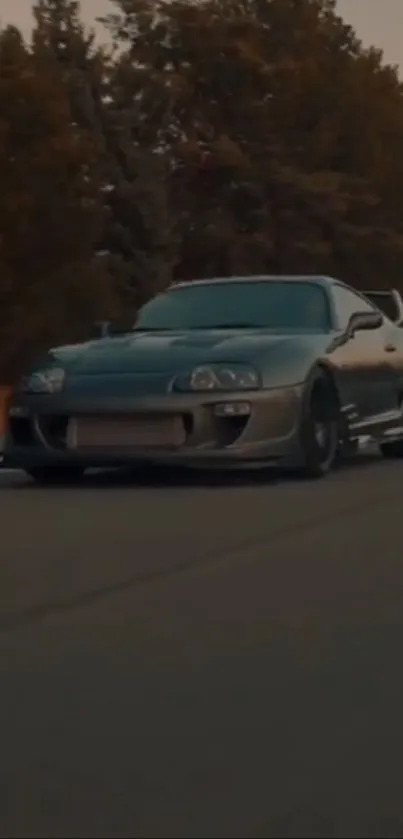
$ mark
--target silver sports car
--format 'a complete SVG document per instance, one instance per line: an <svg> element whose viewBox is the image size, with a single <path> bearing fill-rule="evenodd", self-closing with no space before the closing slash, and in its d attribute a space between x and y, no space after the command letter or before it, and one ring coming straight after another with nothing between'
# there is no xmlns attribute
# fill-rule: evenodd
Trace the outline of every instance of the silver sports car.
<svg viewBox="0 0 403 839"><path fill-rule="evenodd" d="M403 456L403 331L364 296L336 279L319 276L253 276L211 279L176 284L144 305L130 333L52 349L41 363L31 368L15 390L10 407L5 456L9 464L24 469L41 483L77 479L88 467L161 463L173 465L228 467L277 465L297 468L307 475L319 477L329 472L336 460L365 434L378 444L386 457Z"/></svg>

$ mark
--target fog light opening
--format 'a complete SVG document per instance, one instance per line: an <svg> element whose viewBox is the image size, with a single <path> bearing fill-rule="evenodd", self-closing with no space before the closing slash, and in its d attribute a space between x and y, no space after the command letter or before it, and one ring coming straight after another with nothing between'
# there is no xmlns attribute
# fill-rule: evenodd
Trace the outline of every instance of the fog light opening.
<svg viewBox="0 0 403 839"><path fill-rule="evenodd" d="M251 411L251 405L247 402L226 402L214 405L214 412L216 416L221 417L231 417L248 416Z"/></svg>

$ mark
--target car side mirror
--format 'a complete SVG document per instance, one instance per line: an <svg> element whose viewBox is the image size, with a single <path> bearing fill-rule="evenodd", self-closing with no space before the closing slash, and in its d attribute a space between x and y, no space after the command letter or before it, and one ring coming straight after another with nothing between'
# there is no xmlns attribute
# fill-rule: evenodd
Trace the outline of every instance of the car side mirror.
<svg viewBox="0 0 403 839"><path fill-rule="evenodd" d="M371 312L364 312L357 312L351 315L347 329L348 336L352 338L357 331L370 330L374 330L380 328L383 322L382 314L375 311Z"/></svg>

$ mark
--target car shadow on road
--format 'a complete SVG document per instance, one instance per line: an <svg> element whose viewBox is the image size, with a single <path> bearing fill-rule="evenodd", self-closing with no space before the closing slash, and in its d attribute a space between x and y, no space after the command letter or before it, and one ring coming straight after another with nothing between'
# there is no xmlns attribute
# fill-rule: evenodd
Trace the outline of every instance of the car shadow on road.
<svg viewBox="0 0 403 839"><path fill-rule="evenodd" d="M73 491L81 490L96 491L124 488L140 488L146 491L158 488L208 488L215 489L254 486L272 486L277 484L298 481L300 484L304 480L296 470L281 470L273 467L253 469L222 470L161 467L127 468L89 471L81 481L67 485L62 484L50 488L55 492L61 489ZM368 467L379 461L379 455L371 452L350 457L334 474ZM21 479L12 481L10 487L19 490L41 491L45 488L34 484L32 480L21 475ZM45 487L48 492L50 487Z"/></svg>
<svg viewBox="0 0 403 839"><path fill-rule="evenodd" d="M94 491L129 488L140 488L146 490L150 490L158 488L182 488L191 487L220 488L251 485L268 484L272 485L285 478L285 473L275 469L243 470L231 470L225 471L196 469L158 468L154 467L146 469L127 468L90 471L78 482L43 487L34 483L30 478L22 476L19 480L15 479L10 488L20 491L61 491L72 491L83 490Z"/></svg>

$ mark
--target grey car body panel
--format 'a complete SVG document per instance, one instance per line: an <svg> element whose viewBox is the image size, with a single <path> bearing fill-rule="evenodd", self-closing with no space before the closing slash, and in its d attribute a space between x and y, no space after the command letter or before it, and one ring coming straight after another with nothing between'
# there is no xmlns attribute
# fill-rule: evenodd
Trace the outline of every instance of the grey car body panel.
<svg viewBox="0 0 403 839"><path fill-rule="evenodd" d="M335 285L348 288L331 277L275 277L285 282L309 281L323 285L329 297L331 320L329 333L303 330L285 332L261 328L159 331L151 332L136 330L130 333L52 349L42 364L64 367L66 379L62 392L55 394L29 394L16 390L11 405L10 431L6 443L6 458L17 465L81 462L88 466L130 462L147 461L217 464L298 459L301 403L312 370L320 366L332 379L346 423L347 433L353 437L367 433L379 436L401 426L400 399L403 393L403 330L385 318L382 328L358 332L352 339L347 339L334 307L333 290ZM34 429L38 417L94 415L164 415L172 413L192 416L192 430L184 446L174 451L142 450L109 454L102 451L85 454L42 445ZM174 388L174 378L191 372L195 366L217 364L243 363L253 367L260 374L261 388L252 392L218 393L177 393ZM236 439L226 444L219 441L217 420L213 416L215 403L245 400L251 405L250 417ZM34 431L29 444L22 443L12 431L17 421L30 422ZM225 280L200 281L206 283L242 281L246 278L229 278ZM251 278L251 281L270 282L270 277Z"/></svg>
<svg viewBox="0 0 403 839"><path fill-rule="evenodd" d="M276 334L267 330L243 330L241 336L238 330L213 330L207 334L205 330L152 335L148 333L115 338L107 338L78 350L72 356L71 351L56 350L53 354L56 363L65 368L67 372L66 389L78 387L80 382L92 376L112 377L137 376L146 383L148 377L158 377L162 388L169 390L169 383L177 376L190 372L196 365L243 363L257 366L261 375L263 387L277 387L302 382L310 366L319 355L325 355L333 340L333 336L312 334Z"/></svg>

